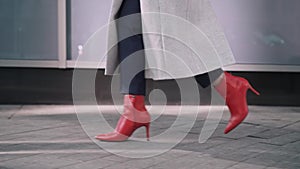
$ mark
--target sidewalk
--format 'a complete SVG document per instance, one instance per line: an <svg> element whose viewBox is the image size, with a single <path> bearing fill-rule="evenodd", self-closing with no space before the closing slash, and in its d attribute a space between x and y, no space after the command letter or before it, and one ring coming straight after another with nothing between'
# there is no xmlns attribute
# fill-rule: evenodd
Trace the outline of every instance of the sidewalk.
<svg viewBox="0 0 300 169"><path fill-rule="evenodd" d="M275 107L249 106L250 113L245 122L230 134L224 136L223 131L225 127L229 112L225 111L221 122L212 137L206 142L201 145L198 141L200 132L207 114L207 107L202 108L196 122L183 140L168 152L149 158L136 159L132 158L118 156L108 152L100 147L91 139L87 135L82 128L76 114L73 106L28 106L18 105L14 106L6 105L0 105L0 169L96 169L100 168L115 169L121 169L128 168L132 169L149 168L169 168L228 169L300 169L300 107ZM176 111L179 108L175 106L168 106L169 113L154 121L151 125L151 134L156 135L163 132L170 127L176 118ZM118 114L114 111L113 106L105 106L105 116L109 123L114 126L118 119ZM144 138L144 129L139 129L134 136ZM115 143L116 147L125 144L133 144L134 140L130 140L124 143ZM153 144L155 140L151 140L148 144Z"/></svg>

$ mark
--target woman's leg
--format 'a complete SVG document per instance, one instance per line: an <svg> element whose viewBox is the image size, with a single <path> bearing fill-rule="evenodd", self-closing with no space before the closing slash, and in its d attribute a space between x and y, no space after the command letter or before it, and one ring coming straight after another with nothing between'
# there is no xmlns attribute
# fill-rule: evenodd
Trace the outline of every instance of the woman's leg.
<svg viewBox="0 0 300 169"><path fill-rule="evenodd" d="M203 88L205 88L209 86L213 83L224 73L222 69L220 68L221 69L217 69L210 72L198 75L195 76L195 79L199 85L200 84Z"/></svg>
<svg viewBox="0 0 300 169"><path fill-rule="evenodd" d="M142 29L140 11L140 0L123 0L122 5L119 12L119 18L129 16L129 17L121 19L121 21L117 21L118 25L119 49L120 64L121 84L121 91L124 95L124 111L119 120L114 132L103 134L96 136L96 140L97 139L104 141L124 141L128 139L137 128L142 127L146 127L146 135L149 141L149 135L150 115L146 109L144 104L145 86L145 79L144 74L145 62L144 47L142 35ZM132 33L135 35L128 35L128 33ZM128 37L123 40L122 41L122 37ZM137 14L135 15L130 15L132 14Z"/></svg>
<svg viewBox="0 0 300 169"><path fill-rule="evenodd" d="M145 95L145 90L146 86L144 73L145 63L144 47L142 33L142 28L140 12L141 12L140 7L140 0L124 0L122 4L121 8L119 12L119 18L129 16L118 23L118 31L119 43L118 45L120 62L121 86L120 92L124 94L141 95ZM121 38L123 37L129 37L123 40ZM136 35L129 35L127 34L132 33Z"/></svg>

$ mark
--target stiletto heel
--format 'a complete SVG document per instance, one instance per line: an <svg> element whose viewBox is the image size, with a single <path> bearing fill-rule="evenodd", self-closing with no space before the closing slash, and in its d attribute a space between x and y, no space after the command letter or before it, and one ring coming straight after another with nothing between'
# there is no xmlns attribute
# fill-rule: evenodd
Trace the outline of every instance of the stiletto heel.
<svg viewBox="0 0 300 169"><path fill-rule="evenodd" d="M261 94L256 90L249 84L249 89L254 93L259 96Z"/></svg>
<svg viewBox="0 0 300 169"><path fill-rule="evenodd" d="M144 103L144 96L127 95L125 96L124 97L124 112L119 120L114 132L106 134L101 134L95 137L97 139L103 141L118 142L127 140L138 128L145 126L146 128L146 132L147 140L149 140L149 132L150 122L151 118L150 115L146 109Z"/></svg>
<svg viewBox="0 0 300 169"><path fill-rule="evenodd" d="M147 142L148 141L150 141L150 123L149 123L145 125L146 131Z"/></svg>

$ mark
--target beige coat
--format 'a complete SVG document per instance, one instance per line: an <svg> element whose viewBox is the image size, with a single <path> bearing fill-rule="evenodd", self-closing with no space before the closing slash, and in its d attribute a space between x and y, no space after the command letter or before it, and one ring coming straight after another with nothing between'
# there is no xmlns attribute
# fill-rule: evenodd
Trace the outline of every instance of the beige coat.
<svg viewBox="0 0 300 169"><path fill-rule="evenodd" d="M209 0L141 0L141 8L143 28L143 39L145 47L146 60L145 73L146 78L150 78L155 80L172 79L188 77L207 72L231 64L235 62L232 52L222 29L218 22ZM119 64L117 45L117 32L116 25L114 21L116 15L122 3L122 0L113 0L110 18L111 24L109 28L108 41L108 45L109 51L106 60L105 75L112 75L119 72L115 71Z"/></svg>

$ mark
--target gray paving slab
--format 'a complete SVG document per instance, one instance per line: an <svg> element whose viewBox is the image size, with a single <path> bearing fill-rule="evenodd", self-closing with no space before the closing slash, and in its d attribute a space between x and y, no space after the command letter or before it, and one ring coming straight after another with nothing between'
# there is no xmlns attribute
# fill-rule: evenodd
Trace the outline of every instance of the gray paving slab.
<svg viewBox="0 0 300 169"><path fill-rule="evenodd" d="M296 121L298 122L292 123L284 127L283 129L292 130L293 131L300 132L300 121Z"/></svg>
<svg viewBox="0 0 300 169"><path fill-rule="evenodd" d="M267 167L265 166L257 165L241 162L232 166L228 167L228 169L264 169Z"/></svg>
<svg viewBox="0 0 300 169"><path fill-rule="evenodd" d="M276 137L264 140L264 142L271 144L280 145L285 145L290 143L294 143L295 142L300 141L300 132L293 132L291 133L286 133Z"/></svg>
<svg viewBox="0 0 300 169"><path fill-rule="evenodd" d="M291 143L290 143L283 146L282 148L287 151L290 152L295 152L300 154L300 141L296 141Z"/></svg>
<svg viewBox="0 0 300 169"><path fill-rule="evenodd" d="M84 162L77 163L65 166L66 167L59 167L62 169L75 169L92 168L97 169L104 168L115 164L118 162L111 160L103 159L99 158L101 159L96 159Z"/></svg>
<svg viewBox="0 0 300 169"><path fill-rule="evenodd" d="M8 168L21 168L19 169L28 168L36 169L41 168L56 168L61 167L72 164L79 163L75 160L69 159L70 160L65 160L59 159L54 156L50 156L47 154L39 154L37 155L32 156L21 158L20 158L13 160L6 161L0 164L0 166L4 166Z"/></svg>
<svg viewBox="0 0 300 169"><path fill-rule="evenodd" d="M271 128L269 129L268 129L264 131L256 133L249 135L251 136L264 139L269 139L283 135L284 135L292 131L282 128Z"/></svg>
<svg viewBox="0 0 300 169"><path fill-rule="evenodd" d="M300 162L296 162L293 155L286 153L277 152L267 151L269 152L264 152L259 154L256 156L245 161L243 162L259 165L263 165L267 167L275 167L282 163L282 162L293 163L298 163Z"/></svg>

